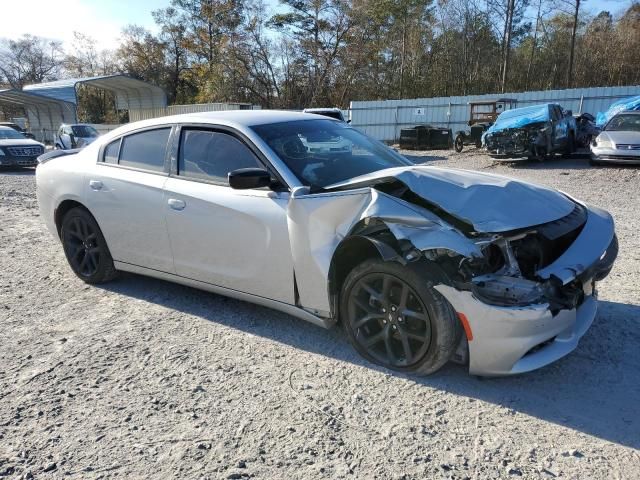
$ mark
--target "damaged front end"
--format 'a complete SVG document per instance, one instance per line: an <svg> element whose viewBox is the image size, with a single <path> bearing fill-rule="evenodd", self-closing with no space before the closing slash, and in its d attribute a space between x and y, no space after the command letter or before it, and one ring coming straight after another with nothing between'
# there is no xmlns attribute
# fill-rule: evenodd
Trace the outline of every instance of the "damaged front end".
<svg viewBox="0 0 640 480"><path fill-rule="evenodd" d="M484 139L485 145L489 154L496 158L509 158L513 159L524 158L541 158L550 150L549 146L551 127L544 122L539 122L516 128L509 128L502 130L488 133Z"/></svg>
<svg viewBox="0 0 640 480"><path fill-rule="evenodd" d="M297 292L300 305L314 314L335 317L341 277L353 264L372 252L384 260L403 263L420 262L423 267L437 269L441 283L435 287L468 322L469 332L458 350L458 359L468 360L470 373L481 375L505 375L529 371L551 363L573 350L594 319L596 311L595 283L608 274L617 255L617 241L612 218L607 212L580 204L557 192L495 176L427 167L399 169L384 177L367 178L332 187L315 194L303 189L293 193L289 209L289 220L296 271ZM504 203L506 197L512 198L511 204Z"/></svg>

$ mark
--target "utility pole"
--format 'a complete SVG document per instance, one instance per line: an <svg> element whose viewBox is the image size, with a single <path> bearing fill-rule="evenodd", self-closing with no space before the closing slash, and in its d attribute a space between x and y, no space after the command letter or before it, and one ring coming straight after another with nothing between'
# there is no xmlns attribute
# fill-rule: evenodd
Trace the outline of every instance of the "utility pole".
<svg viewBox="0 0 640 480"><path fill-rule="evenodd" d="M568 68L567 73L566 87L571 89L573 81L573 71L574 55L576 34L578 22L578 18L580 5L580 0L575 0L575 8L574 12L572 29L570 49L570 55Z"/></svg>

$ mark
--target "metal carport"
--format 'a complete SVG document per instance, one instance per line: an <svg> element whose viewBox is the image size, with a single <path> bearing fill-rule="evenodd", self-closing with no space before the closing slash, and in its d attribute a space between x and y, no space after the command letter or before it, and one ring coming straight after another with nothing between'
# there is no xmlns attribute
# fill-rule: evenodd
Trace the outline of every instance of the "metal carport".
<svg viewBox="0 0 640 480"><path fill-rule="evenodd" d="M52 142L54 135L61 123L76 123L76 104L63 100L44 96L34 92L28 92L12 89L7 90L0 90L0 104L4 104L21 107L24 110L29 122L30 129L38 141L45 142Z"/></svg>
<svg viewBox="0 0 640 480"><path fill-rule="evenodd" d="M117 110L129 110L131 119L136 116L134 112L145 109L164 109L167 104L166 94L163 89L150 83L121 74L110 75L82 78L67 79L25 86L22 90L57 99L78 105L76 86L80 84L89 85L115 93Z"/></svg>

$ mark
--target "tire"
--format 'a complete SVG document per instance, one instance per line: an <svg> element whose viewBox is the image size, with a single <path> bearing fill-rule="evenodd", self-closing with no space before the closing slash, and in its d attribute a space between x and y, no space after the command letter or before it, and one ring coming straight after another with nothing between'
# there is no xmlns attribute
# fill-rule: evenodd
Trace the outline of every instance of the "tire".
<svg viewBox="0 0 640 480"><path fill-rule="evenodd" d="M64 250L68 263L75 274L86 283L95 284L107 282L113 279L117 274L111 255L103 235L97 223L91 214L85 208L77 207L68 211L63 218L61 228L61 238Z"/></svg>
<svg viewBox="0 0 640 480"><path fill-rule="evenodd" d="M464 146L464 142L462 136L460 134L456 136L454 144L455 150L455 151L459 153L462 152Z"/></svg>
<svg viewBox="0 0 640 480"><path fill-rule="evenodd" d="M435 372L451 359L460 341L462 329L453 307L433 286L438 283L436 275L430 271L428 262L416 262L404 267L398 263L372 259L361 263L347 275L340 294L340 319L350 342L365 359L392 370L427 376Z"/></svg>
<svg viewBox="0 0 640 480"><path fill-rule="evenodd" d="M602 164L596 160L592 158L589 159L589 164L592 166L601 166Z"/></svg>

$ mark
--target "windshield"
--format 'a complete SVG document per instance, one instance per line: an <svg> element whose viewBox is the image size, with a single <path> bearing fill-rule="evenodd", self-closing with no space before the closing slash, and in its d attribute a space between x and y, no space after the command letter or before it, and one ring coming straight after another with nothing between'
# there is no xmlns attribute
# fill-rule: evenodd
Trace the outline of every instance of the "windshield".
<svg viewBox="0 0 640 480"><path fill-rule="evenodd" d="M26 137L21 133L17 131L7 127L8 128L0 128L0 139L4 140L5 139L25 139Z"/></svg>
<svg viewBox="0 0 640 480"><path fill-rule="evenodd" d="M322 188L351 178L387 168L411 165L409 161L384 145L351 128L345 123L319 119L294 121L261 125L251 127L280 158L303 184L315 188Z"/></svg>
<svg viewBox="0 0 640 480"><path fill-rule="evenodd" d="M607 131L640 131L640 115L622 114L614 117L607 125L604 130Z"/></svg>
<svg viewBox="0 0 640 480"><path fill-rule="evenodd" d="M96 129L90 126L81 125L71 126L74 137L75 136L81 138L90 138L97 137L98 133Z"/></svg>

